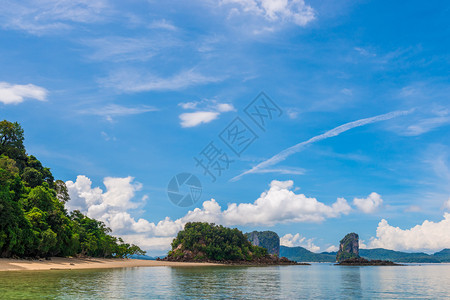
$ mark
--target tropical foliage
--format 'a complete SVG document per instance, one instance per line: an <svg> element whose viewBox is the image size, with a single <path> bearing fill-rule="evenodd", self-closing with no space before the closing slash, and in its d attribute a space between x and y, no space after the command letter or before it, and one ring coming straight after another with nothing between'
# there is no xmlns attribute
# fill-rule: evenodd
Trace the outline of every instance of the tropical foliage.
<svg viewBox="0 0 450 300"><path fill-rule="evenodd" d="M254 246L250 243L241 231L235 228L233 229L211 223L191 222L185 225L184 230L180 231L172 243L172 249L167 256L174 258L182 257L190 254L194 255L193 260L199 260L232 261L245 260L249 261L266 256L268 251L265 248Z"/></svg>
<svg viewBox="0 0 450 300"><path fill-rule="evenodd" d="M24 139L24 133L19 123L4 120L0 122L0 257L36 257L85 255L99 257L124 257L134 254L145 254L138 246L124 243L122 239L110 235L111 230L102 222L89 218L77 210L69 214L64 205L70 198L66 187L63 181L55 180L49 168L44 167L36 157L27 154L23 143Z"/></svg>

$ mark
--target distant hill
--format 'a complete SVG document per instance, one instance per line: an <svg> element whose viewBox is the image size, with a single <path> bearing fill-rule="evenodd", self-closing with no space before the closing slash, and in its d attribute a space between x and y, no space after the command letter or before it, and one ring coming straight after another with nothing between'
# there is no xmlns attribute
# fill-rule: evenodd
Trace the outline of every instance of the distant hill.
<svg viewBox="0 0 450 300"><path fill-rule="evenodd" d="M379 248L375 249L360 249L360 256L367 259L376 260L388 260L401 263L440 263L441 261L433 255L431 255L424 253L409 253Z"/></svg>
<svg viewBox="0 0 450 300"><path fill-rule="evenodd" d="M414 253L410 253L379 248L375 249L360 249L359 253L361 257L372 260L388 260L400 263L439 263L450 262L450 249L445 249L430 255L422 252ZM314 253L302 247L292 247L280 246L280 256L284 256L291 260L294 260L300 262L336 262L336 252L330 252Z"/></svg>
<svg viewBox="0 0 450 300"><path fill-rule="evenodd" d="M439 252L434 253L433 257L440 260L442 262L446 262L446 263L450 262L450 249L444 249Z"/></svg>
<svg viewBox="0 0 450 300"><path fill-rule="evenodd" d="M136 255L132 255L128 258L133 259L150 260L156 260L157 258L161 258L161 259L165 257L166 256L160 256L154 257L145 255L141 255L135 254Z"/></svg>
<svg viewBox="0 0 450 300"><path fill-rule="evenodd" d="M308 250L302 247L292 247L280 246L280 257L285 257L291 260L302 262L336 262L336 254L332 255L327 254L323 253L315 253Z"/></svg>

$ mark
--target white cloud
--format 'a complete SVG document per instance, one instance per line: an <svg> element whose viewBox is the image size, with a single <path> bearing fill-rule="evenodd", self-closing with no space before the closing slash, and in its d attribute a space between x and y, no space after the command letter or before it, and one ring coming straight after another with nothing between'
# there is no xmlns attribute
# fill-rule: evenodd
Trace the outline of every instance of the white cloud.
<svg viewBox="0 0 450 300"><path fill-rule="evenodd" d="M285 22L291 22L300 26L304 26L315 19L315 12L313 8L305 3L304 0L222 0L221 4L231 6L231 14L237 14L242 13L251 14L263 17L270 22L280 21Z"/></svg>
<svg viewBox="0 0 450 300"><path fill-rule="evenodd" d="M148 74L142 73L136 70L122 70L110 73L110 76L99 81L106 87L110 87L121 91L128 92L160 91L171 90L181 90L192 86L218 82L223 80L222 78L218 77L204 75L193 69L180 72L170 77L162 77L152 74Z"/></svg>
<svg viewBox="0 0 450 300"><path fill-rule="evenodd" d="M340 249L335 245L332 245L328 247L325 251L326 252L336 252Z"/></svg>
<svg viewBox="0 0 450 300"><path fill-rule="evenodd" d="M106 118L107 120L112 121L113 117L133 115L151 112L159 110L155 107L143 105L145 106L128 107L114 104L110 104L103 107L85 109L78 112L84 114L101 116Z"/></svg>
<svg viewBox="0 0 450 300"><path fill-rule="evenodd" d="M383 203L383 201L380 195L374 192L373 192L366 198L354 198L353 203L360 210L365 213L372 213L376 211Z"/></svg>
<svg viewBox="0 0 450 300"><path fill-rule="evenodd" d="M178 105L182 107L184 109L194 109L198 107L196 106L198 106L200 102L195 101L193 102L179 103Z"/></svg>
<svg viewBox="0 0 450 300"><path fill-rule="evenodd" d="M450 212L450 196L449 199L444 202L443 209L449 212Z"/></svg>
<svg viewBox="0 0 450 300"><path fill-rule="evenodd" d="M359 248L362 249L368 249L368 247L365 242L364 240L360 239L359 240Z"/></svg>
<svg viewBox="0 0 450 300"><path fill-rule="evenodd" d="M375 57L376 55L376 54L367 49L360 47L356 47L353 49L363 56L370 57Z"/></svg>
<svg viewBox="0 0 450 300"><path fill-rule="evenodd" d="M253 203L243 203L239 204L233 203L229 204L227 210L223 211L223 219L225 224L237 224L244 225L248 224L263 225L274 225L278 223L299 222L321 222L328 218L333 218L338 217L343 214L347 214L352 210L344 198L338 198L336 202L331 205L327 205L318 201L314 198L309 198L302 194L296 194L292 191L293 183L291 180L285 181L279 181L273 180L268 191L262 193L260 197Z"/></svg>
<svg viewBox="0 0 450 300"><path fill-rule="evenodd" d="M121 62L130 61L146 61L155 56L165 51L169 48L178 47L182 47L182 42L166 34L152 34L151 37L134 37L110 36L93 39L85 39L80 42L93 51L88 56L91 60Z"/></svg>
<svg viewBox="0 0 450 300"><path fill-rule="evenodd" d="M219 112L227 112L234 111L235 109L233 105L228 103L218 103L216 107Z"/></svg>
<svg viewBox="0 0 450 300"><path fill-rule="evenodd" d="M413 125L408 126L406 130L403 134L409 136L417 136L426 133L442 126L449 125L450 123L450 116L440 116L438 117L426 118L421 120L415 124Z"/></svg>
<svg viewBox="0 0 450 300"><path fill-rule="evenodd" d="M421 224L415 226L409 229L403 229L389 225L387 221L383 219L379 222L376 234L376 238L373 238L370 243L370 248L383 248L395 250L420 251L434 251L441 250L445 248L450 248L450 213L444 213L444 219L439 222L434 222L426 220Z"/></svg>
<svg viewBox="0 0 450 300"><path fill-rule="evenodd" d="M259 174L270 173L275 173L287 175L304 175L306 171L305 169L296 167L284 167L280 166L279 168L269 168L257 170L255 173L261 173Z"/></svg>
<svg viewBox="0 0 450 300"><path fill-rule="evenodd" d="M286 246L289 247L295 247L299 246L305 248L310 251L315 252L319 252L321 248L313 243L314 239L306 239L308 238L302 236L298 233L294 235L290 234L287 234L280 238L280 245Z"/></svg>
<svg viewBox="0 0 450 300"><path fill-rule="evenodd" d="M0 15L2 18L2 27L26 31L32 34L43 34L71 28L73 23L92 23L104 20L105 16L109 14L111 10L106 0L48 0L44 1L34 0L12 1L5 0L2 4L2 8L0 11Z"/></svg>
<svg viewBox="0 0 450 300"><path fill-rule="evenodd" d="M180 121L180 125L185 128L190 127L194 127L199 125L208 123L218 118L221 113L229 112L235 110L234 105L227 103L219 103L215 100L205 100L201 101L181 103L177 104L185 110L190 110L199 109L195 112L183 113L179 115ZM201 106L201 108L198 107Z"/></svg>
<svg viewBox="0 0 450 300"><path fill-rule="evenodd" d="M0 82L0 102L6 104L18 104L24 101L24 99L33 99L41 101L45 101L49 92L46 89L32 84L22 85L16 85L5 82Z"/></svg>
<svg viewBox="0 0 450 300"><path fill-rule="evenodd" d="M179 29L170 22L164 19L160 19L162 20L156 20L151 23L149 27L151 28L158 29L163 29L173 31L177 31L175 30Z"/></svg>
<svg viewBox="0 0 450 300"><path fill-rule="evenodd" d="M196 208L179 219L172 220L168 217L156 223L141 218L137 220L131 216L129 210L142 204L142 202L132 202L137 191L141 190L141 185L133 182L133 177L117 178L108 177L104 179L105 191L98 187L93 188L91 180L80 174L75 182L70 181L66 182L71 199L67 204L69 210L77 209L85 213L89 216L101 220L112 229L113 234L119 234L129 241L133 241L148 249L167 250L170 246L170 242L187 222L195 221L212 222L229 226L244 225L259 225L270 226L278 223L299 222L321 222L328 218L336 218L343 214L348 214L351 209L345 200L341 198L331 205L327 205L318 201L314 198L309 198L302 194L296 194L290 190L293 186L293 181L272 181L269 190L265 192L253 203L230 203L224 211L214 199L204 201L201 208ZM305 239L300 242L311 249L316 249L314 244ZM151 241L157 241L156 245L152 245ZM302 239L294 239L298 242ZM164 242L165 248L161 246Z"/></svg>
<svg viewBox="0 0 450 300"><path fill-rule="evenodd" d="M199 112L188 113L184 113L179 116L179 117L181 121L180 123L182 127L194 127L199 125L203 123L205 124L210 122L214 120L219 116L219 112L197 111Z"/></svg>
<svg viewBox="0 0 450 300"><path fill-rule="evenodd" d="M353 91L351 89L345 88L341 90L341 93L348 96L352 96L353 95Z"/></svg>

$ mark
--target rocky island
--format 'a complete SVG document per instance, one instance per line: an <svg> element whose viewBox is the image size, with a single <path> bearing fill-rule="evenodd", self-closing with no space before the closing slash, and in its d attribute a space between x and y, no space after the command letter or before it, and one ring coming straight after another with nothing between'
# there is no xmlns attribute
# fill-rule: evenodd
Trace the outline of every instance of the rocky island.
<svg viewBox="0 0 450 300"><path fill-rule="evenodd" d="M195 222L190 222L185 225L184 230L180 231L172 243L172 249L163 260L169 261L186 262L210 262L237 265L308 265L304 263L299 263L290 260L284 257L279 258L277 254L269 254L266 248L253 245L241 231L235 228L233 229L211 223Z"/></svg>
<svg viewBox="0 0 450 300"><path fill-rule="evenodd" d="M340 242L339 250L336 256L337 265L358 266L391 266L400 265L391 261L385 260L370 260L363 258L359 256L359 238L358 234L354 233L348 233Z"/></svg>

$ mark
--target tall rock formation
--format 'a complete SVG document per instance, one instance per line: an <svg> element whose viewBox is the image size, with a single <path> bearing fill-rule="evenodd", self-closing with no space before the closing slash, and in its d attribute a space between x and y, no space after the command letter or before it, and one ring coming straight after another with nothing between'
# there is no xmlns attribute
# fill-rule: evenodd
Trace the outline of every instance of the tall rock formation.
<svg viewBox="0 0 450 300"><path fill-rule="evenodd" d="M347 259L354 258L358 258L359 256L359 238L358 234L354 233L349 233L340 241L340 245L339 250L336 256L336 261L340 262Z"/></svg>
<svg viewBox="0 0 450 300"><path fill-rule="evenodd" d="M258 231L254 231L252 232L244 234L247 238L253 245L262 247L267 249L269 254L274 254L278 256L279 256L280 250L280 239L277 233L276 233L272 231L264 231L260 232Z"/></svg>

